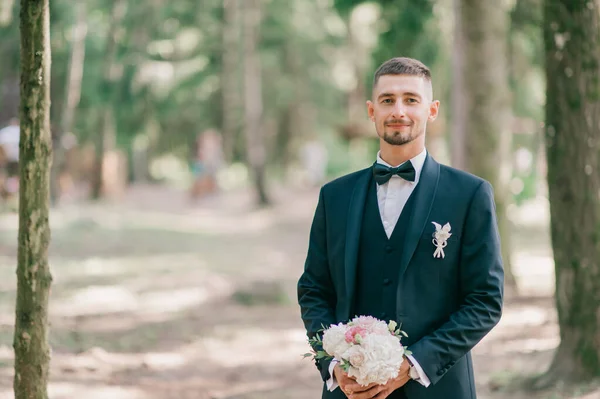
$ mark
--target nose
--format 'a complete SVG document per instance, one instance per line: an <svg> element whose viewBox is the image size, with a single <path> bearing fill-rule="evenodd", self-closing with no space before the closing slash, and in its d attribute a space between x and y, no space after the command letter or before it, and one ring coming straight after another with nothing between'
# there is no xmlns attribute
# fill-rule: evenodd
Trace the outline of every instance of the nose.
<svg viewBox="0 0 600 399"><path fill-rule="evenodd" d="M394 105L394 107L392 112L392 116L395 118L401 119L402 118L405 116L405 107L403 103L399 101Z"/></svg>

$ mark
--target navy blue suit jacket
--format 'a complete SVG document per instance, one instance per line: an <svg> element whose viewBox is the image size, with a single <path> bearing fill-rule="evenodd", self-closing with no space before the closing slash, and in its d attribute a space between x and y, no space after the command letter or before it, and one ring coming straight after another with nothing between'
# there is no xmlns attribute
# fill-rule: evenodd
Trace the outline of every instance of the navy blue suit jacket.
<svg viewBox="0 0 600 399"><path fill-rule="evenodd" d="M394 261L399 277L396 320L409 335L403 339L433 384L426 388L414 381L409 381L403 389L407 399L474 399L476 395L470 351L498 322L502 313L504 275L492 188L489 183L478 177L438 163L429 155L425 162L418 185L412 195L416 195L414 210L411 216L402 254ZM368 184L371 178L372 168L368 168L332 181L322 187L310 234L309 246L304 271L298 282L298 297L302 318L309 337L314 336L322 327L349 320L355 293L358 247ZM450 223L452 236L448 240L444 258L434 258L435 246L432 241L435 228L432 222L441 224ZM328 378L328 363L316 362L324 381ZM323 398L344 398L339 389L334 392L324 391Z"/></svg>

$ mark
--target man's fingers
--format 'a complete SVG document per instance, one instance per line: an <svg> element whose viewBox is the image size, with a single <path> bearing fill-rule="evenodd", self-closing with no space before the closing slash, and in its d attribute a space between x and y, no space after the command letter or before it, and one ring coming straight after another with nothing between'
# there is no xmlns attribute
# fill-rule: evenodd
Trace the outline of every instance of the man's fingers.
<svg viewBox="0 0 600 399"><path fill-rule="evenodd" d="M377 385L372 387L365 391L356 393L352 392L349 396L350 399L372 399L378 394L386 388L382 385Z"/></svg>
<svg viewBox="0 0 600 399"><path fill-rule="evenodd" d="M372 383L367 386L363 386L357 383L355 382L357 381L352 380L352 382L346 385L346 389L351 391L354 392L363 392L368 390L379 384L373 383Z"/></svg>
<svg viewBox="0 0 600 399"><path fill-rule="evenodd" d="M390 392L386 390L384 390L372 398L373 399L385 399L389 396Z"/></svg>

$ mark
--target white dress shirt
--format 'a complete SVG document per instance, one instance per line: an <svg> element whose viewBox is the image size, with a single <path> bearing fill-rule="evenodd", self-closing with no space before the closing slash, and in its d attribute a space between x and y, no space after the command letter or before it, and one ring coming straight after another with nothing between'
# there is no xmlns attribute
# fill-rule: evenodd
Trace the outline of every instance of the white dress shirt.
<svg viewBox="0 0 600 399"><path fill-rule="evenodd" d="M390 238L393 232L397 222L404 207L419 181L421 173L427 154L425 148L421 153L409 160L415 170L415 182L410 182L397 175L393 175L388 182L382 185L377 185L377 194L379 210L384 229L388 238ZM411 354L408 357L416 370L419 378L417 381L427 388L431 382L417 361ZM331 363L329 369L330 377L327 381L327 387L329 391L335 390L338 386L337 382L334 377L333 370L338 361L335 358ZM377 158L377 163L390 167L396 167L401 165L390 165L383 160L378 151Z"/></svg>

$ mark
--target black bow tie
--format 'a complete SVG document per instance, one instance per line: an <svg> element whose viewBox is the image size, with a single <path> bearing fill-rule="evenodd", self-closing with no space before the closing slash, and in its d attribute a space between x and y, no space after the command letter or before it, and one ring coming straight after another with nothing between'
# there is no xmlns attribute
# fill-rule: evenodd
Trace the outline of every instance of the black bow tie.
<svg viewBox="0 0 600 399"><path fill-rule="evenodd" d="M397 175L408 181L415 182L416 172L411 162L408 161L397 167L390 167L380 164L376 162L373 166L373 175L376 182L380 185L387 183L393 175Z"/></svg>

